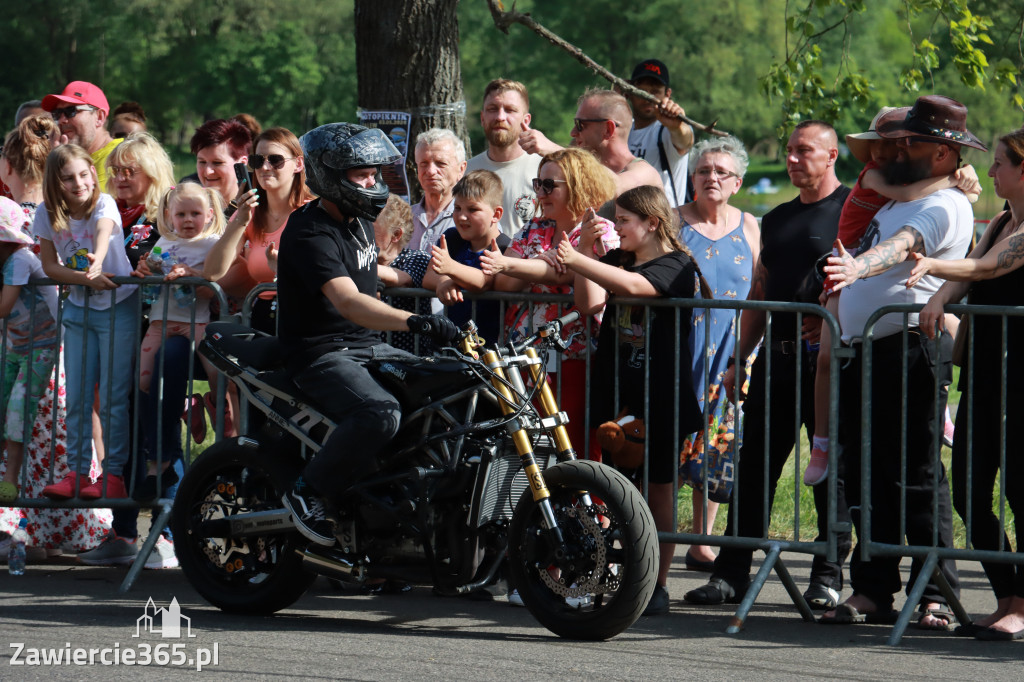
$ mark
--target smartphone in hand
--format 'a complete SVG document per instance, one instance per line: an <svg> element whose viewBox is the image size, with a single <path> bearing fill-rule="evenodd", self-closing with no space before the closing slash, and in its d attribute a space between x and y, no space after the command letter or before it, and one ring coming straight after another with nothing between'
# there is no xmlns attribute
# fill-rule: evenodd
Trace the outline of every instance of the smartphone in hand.
<svg viewBox="0 0 1024 682"><path fill-rule="evenodd" d="M240 192L247 191L255 186L253 182L251 174L245 162L234 163L234 170L239 187Z"/></svg>

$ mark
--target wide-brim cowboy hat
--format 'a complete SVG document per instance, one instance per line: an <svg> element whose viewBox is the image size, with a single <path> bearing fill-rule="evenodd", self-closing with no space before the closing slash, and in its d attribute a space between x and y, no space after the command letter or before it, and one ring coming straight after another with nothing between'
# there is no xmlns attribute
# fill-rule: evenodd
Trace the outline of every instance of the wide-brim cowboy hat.
<svg viewBox="0 0 1024 682"><path fill-rule="evenodd" d="M945 96L929 95L920 97L912 107L895 109L882 117L876 128L879 135L886 139L896 139L910 137L917 137L929 142L961 145L987 151L987 147L972 133L966 128L967 108L961 103Z"/></svg>

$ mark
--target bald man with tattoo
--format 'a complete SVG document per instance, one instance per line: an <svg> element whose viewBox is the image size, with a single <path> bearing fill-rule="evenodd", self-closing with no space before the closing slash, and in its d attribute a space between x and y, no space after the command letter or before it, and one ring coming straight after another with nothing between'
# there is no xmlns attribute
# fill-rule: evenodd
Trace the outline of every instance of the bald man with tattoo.
<svg viewBox="0 0 1024 682"><path fill-rule="evenodd" d="M862 239L859 253L855 258L839 245L826 270L835 289L846 288L838 304L843 343L855 350L855 357L841 367L838 442L846 476L846 492L852 506L869 504L861 498L861 408L871 409L871 534L873 542L901 545L901 499L906 501L905 539L909 545L931 546L936 533L939 547L953 547L950 491L944 467L933 459L943 428L943 416L952 375L952 339L945 334L933 345L918 324L918 313L908 315L905 335L903 313L886 314L876 322L872 336L872 396L861 396L862 351L865 326L872 314L884 305L926 303L943 282L937 277L925 274L912 289L906 285L914 265L913 253L941 260L960 259L968 250L973 232L973 212L967 197L958 189L943 189L915 202L891 202L878 211ZM986 149L966 127L967 107L944 96L920 97L912 108L895 109L877 122L878 135L897 142L898 155L885 170L889 183L904 184L952 173L959 167L962 146ZM863 562L855 549L851 563L852 597L821 619L823 623L842 624L894 618L894 594L900 590L899 556L875 556ZM919 604L921 628L949 630L956 622L934 580L930 581ZM940 560L939 568L954 590L958 592L958 574L953 560ZM906 443L906 480L901 480L901 448ZM908 595L920 569L920 561L912 563ZM851 515L861 538L859 511ZM907 394L900 388L905 377Z"/></svg>

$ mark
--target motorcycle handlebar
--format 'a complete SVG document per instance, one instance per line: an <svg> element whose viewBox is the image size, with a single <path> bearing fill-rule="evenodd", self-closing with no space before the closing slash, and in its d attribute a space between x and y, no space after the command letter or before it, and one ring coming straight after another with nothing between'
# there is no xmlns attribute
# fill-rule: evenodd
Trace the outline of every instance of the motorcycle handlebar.
<svg viewBox="0 0 1024 682"><path fill-rule="evenodd" d="M581 315L579 311L574 309L565 315L549 323L538 329L536 333L518 343L513 344L514 351L517 353L536 342L538 338L551 338L554 344L564 349L565 343L561 338L562 329L566 326L580 319Z"/></svg>

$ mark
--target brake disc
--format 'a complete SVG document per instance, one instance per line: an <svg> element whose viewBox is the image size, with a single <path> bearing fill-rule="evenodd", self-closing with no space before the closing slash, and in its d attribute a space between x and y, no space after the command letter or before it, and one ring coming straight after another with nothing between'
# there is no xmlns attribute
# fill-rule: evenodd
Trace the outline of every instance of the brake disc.
<svg viewBox="0 0 1024 682"><path fill-rule="evenodd" d="M575 543L583 544L583 539L590 538L594 549L585 559L595 567L588 572L573 572L574 579L572 584L568 585L563 574L556 578L545 567L539 570L540 579L556 594L563 597L581 597L585 595L603 594L616 591L619 586L619 580L613 571L608 571L606 565L607 553L606 542L601 526L595 518L600 512L606 514L608 510L592 506L582 508L573 506L560 509L558 514L564 518L575 519L583 527L584 535L573 539Z"/></svg>

